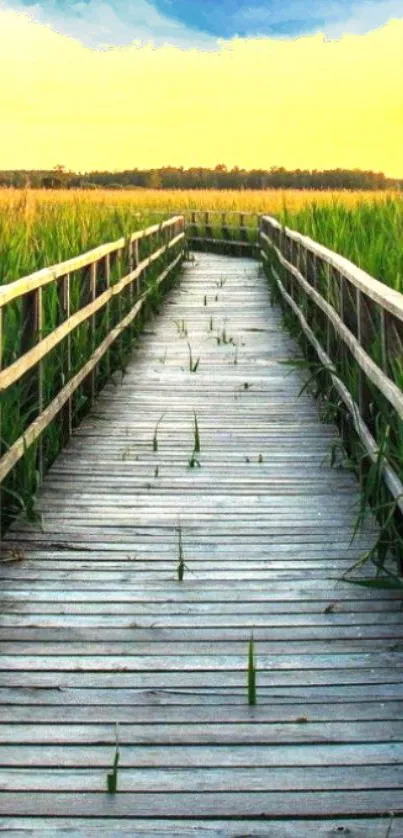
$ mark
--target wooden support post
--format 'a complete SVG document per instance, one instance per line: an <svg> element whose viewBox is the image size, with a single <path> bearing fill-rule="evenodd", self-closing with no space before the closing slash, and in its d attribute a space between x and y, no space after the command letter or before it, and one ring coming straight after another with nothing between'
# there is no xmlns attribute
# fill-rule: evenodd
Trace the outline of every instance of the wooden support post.
<svg viewBox="0 0 403 838"><path fill-rule="evenodd" d="M245 232L245 217L244 213L240 213L239 218L240 237L240 241L246 241L246 235L244 239Z"/></svg>
<svg viewBox="0 0 403 838"><path fill-rule="evenodd" d="M67 320L70 316L70 274L67 274L60 280L58 288L60 309L63 321ZM72 434L72 398L71 395L61 410L61 420L63 440L63 445L69 440ZM65 346L63 362L63 367L64 377L63 386L68 383L70 378L72 361L71 356L71 333L65 339Z"/></svg>
<svg viewBox="0 0 403 838"><path fill-rule="evenodd" d="M370 426L370 406L372 398L371 392L367 382L365 374L360 366L358 366L358 401L360 413L366 423ZM356 301L357 323L357 337L360 345L366 350L366 314L364 307L363 295L360 289L356 288Z"/></svg>
<svg viewBox="0 0 403 838"><path fill-rule="evenodd" d="M333 360L332 343L332 328L330 320L326 316L326 351L328 356ZM331 303L332 296L330 292L331 290L330 286L331 282L331 271L330 267L327 263L325 266L326 278L326 294L325 298L327 302Z"/></svg>
<svg viewBox="0 0 403 838"><path fill-rule="evenodd" d="M104 267L105 285L106 289L109 289L110 285L111 273L110 254L105 255ZM106 305L106 336L110 333L111 328L110 305L109 300ZM106 353L106 374L108 380L111 373L111 368L110 349L108 349Z"/></svg>
<svg viewBox="0 0 403 838"><path fill-rule="evenodd" d="M133 243L131 239L129 239L127 251L128 251L128 272L131 274L134 268L134 250ZM128 310L131 310L134 304L135 298L135 290L134 283L135 282L131 281L128 287L127 292ZM130 336L132 342L133 339L134 329L134 325L132 323L129 328Z"/></svg>
<svg viewBox="0 0 403 838"><path fill-rule="evenodd" d="M223 239L227 239L229 238L227 225L226 220L227 215L226 212L222 212L221 215L221 230Z"/></svg>
<svg viewBox="0 0 403 838"><path fill-rule="evenodd" d="M118 282L121 277L122 257L123 252L121 247L115 251L115 264L117 265L119 272ZM119 323L122 318L122 297L120 293L117 297L118 321Z"/></svg>
<svg viewBox="0 0 403 838"><path fill-rule="evenodd" d="M190 238L198 236L197 235L197 228L196 213L192 211L191 216L191 223Z"/></svg>
<svg viewBox="0 0 403 838"><path fill-rule="evenodd" d="M93 262L90 267L90 276L89 299L91 303L96 299L97 293L97 274L98 264L97 262ZM89 395L91 406L93 405L96 393L96 375L97 367L94 367L90 375L89 384ZM90 332L91 354L95 351L96 345L96 315L93 315L90 320Z"/></svg>
<svg viewBox="0 0 403 838"><path fill-rule="evenodd" d="M213 238L213 233L210 222L210 215L209 211L205 211L204 215L205 217L205 237L208 238Z"/></svg>
<svg viewBox="0 0 403 838"><path fill-rule="evenodd" d="M133 269L137 268L139 264L139 242L137 238L133 244ZM141 278L139 274L136 279L136 296L139 296L141 292Z"/></svg>
<svg viewBox="0 0 403 838"><path fill-rule="evenodd" d="M41 338L43 326L42 288L38 288L22 296L22 326L20 347L22 355L37 344ZM43 409L43 361L41 360L29 375L29 380L25 402L22 409L30 412L30 423L34 417L40 415ZM37 467L41 482L43 475L43 443L41 437L38 442Z"/></svg>
<svg viewBox="0 0 403 838"><path fill-rule="evenodd" d="M171 239L171 227L168 226L164 228L163 233L163 240L165 248L165 252L164 257L165 261L165 265L167 265L169 260L169 253L168 246ZM175 233L175 227L172 232L174 237Z"/></svg>
<svg viewBox="0 0 403 838"><path fill-rule="evenodd" d="M380 329L381 351L381 366L384 372L387 374L388 370L387 345L385 315L385 309L381 306L379 307Z"/></svg>

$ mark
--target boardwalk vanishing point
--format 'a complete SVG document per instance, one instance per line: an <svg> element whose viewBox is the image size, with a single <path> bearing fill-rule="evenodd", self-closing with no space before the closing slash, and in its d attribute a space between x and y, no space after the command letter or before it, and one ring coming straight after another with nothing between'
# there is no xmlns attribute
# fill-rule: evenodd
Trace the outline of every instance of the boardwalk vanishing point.
<svg viewBox="0 0 403 838"><path fill-rule="evenodd" d="M370 523L351 541L357 513L358 485L352 472L328 465L337 429L320 420L318 405L307 391L299 395L304 373L283 362L299 356L297 346L282 327L280 310L270 305L268 283L256 261L204 254L187 264L158 316L146 328L122 381L108 384L45 479L38 501L44 527L18 521L3 544L4 556L21 558L1 563L0 657L0 834L14 836L66 834L76 836L125 834L150 838L299 838L341 835L364 838L396 838L403 835L403 688L401 676L403 632L401 601L393 592L367 590L342 580L343 573L375 542L377 529ZM257 677L257 704L248 706L247 681L248 643L253 632ZM107 792L107 774L111 772L118 740L120 754L115 795ZM177 578L182 558L184 579Z"/></svg>

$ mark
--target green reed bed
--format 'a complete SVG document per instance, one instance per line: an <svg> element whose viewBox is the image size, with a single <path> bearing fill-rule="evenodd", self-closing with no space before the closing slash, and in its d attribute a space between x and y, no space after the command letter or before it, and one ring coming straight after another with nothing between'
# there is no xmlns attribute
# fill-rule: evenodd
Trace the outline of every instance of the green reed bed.
<svg viewBox="0 0 403 838"><path fill-rule="evenodd" d="M374 277L398 291L403 292L403 197L388 197L383 201L364 201L353 207L344 206L340 200L327 205L311 204L296 212L289 212L285 206L283 212L277 216L280 221L317 241L349 259Z"/></svg>

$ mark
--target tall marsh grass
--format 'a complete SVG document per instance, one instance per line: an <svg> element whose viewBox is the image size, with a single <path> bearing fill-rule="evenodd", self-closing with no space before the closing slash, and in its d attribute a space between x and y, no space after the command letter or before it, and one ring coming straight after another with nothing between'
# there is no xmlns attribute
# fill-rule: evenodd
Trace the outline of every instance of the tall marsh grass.
<svg viewBox="0 0 403 838"><path fill-rule="evenodd" d="M308 236L349 259L380 281L385 283L399 292L403 292L403 197L389 196L384 200L361 201L356 206L346 205L340 198L327 205L321 205L315 201L308 206L297 211L290 211L288 207L282 211L280 218L286 225Z"/></svg>

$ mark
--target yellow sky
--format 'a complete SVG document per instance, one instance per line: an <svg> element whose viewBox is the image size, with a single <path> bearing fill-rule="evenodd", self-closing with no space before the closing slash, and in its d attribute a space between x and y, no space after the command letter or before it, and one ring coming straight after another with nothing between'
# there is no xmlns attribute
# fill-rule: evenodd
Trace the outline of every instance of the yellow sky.
<svg viewBox="0 0 403 838"><path fill-rule="evenodd" d="M327 42L319 35L293 40L236 40L223 45L218 52L185 51L172 47L128 47L97 52L12 12L0 11L0 78L7 81L0 87L0 168L50 168L59 163L76 170L132 168L165 165L214 165L218 162L247 167L329 168L343 167L381 170L390 175L403 177L403 21L395 21L365 35L345 37L338 41Z"/></svg>

